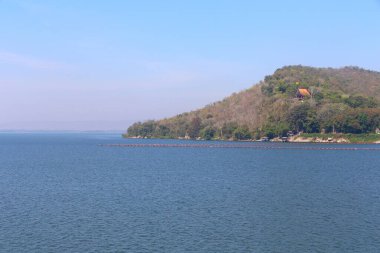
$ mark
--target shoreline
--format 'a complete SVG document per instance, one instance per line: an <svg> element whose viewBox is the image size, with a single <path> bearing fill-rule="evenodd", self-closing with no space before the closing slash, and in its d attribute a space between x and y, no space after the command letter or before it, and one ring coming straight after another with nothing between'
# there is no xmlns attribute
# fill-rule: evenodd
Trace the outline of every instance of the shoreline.
<svg viewBox="0 0 380 253"><path fill-rule="evenodd" d="M203 139L195 139L177 138L173 138L143 137L127 137L123 136L123 138L128 139L145 139L168 140L174 140L197 141L211 141L234 142L249 142L272 143L292 143L301 144L303 143L308 144L312 143L319 144L362 144L380 144L380 139L373 142L352 142L347 139L342 137L337 138L333 138L309 137L295 136L291 137L285 142L279 138L275 138L268 141L254 140L253 139L249 140L240 140L218 139L213 139L209 140Z"/></svg>

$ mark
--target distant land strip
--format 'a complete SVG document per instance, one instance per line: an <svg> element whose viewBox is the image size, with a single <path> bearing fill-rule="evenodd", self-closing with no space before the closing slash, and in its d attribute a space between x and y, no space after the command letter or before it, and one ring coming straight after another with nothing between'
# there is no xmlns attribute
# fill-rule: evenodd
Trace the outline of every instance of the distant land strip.
<svg viewBox="0 0 380 253"><path fill-rule="evenodd" d="M122 147L139 148L143 147L154 148L230 148L234 149L238 148L253 149L286 149L309 150L373 150L380 151L380 147L310 147L294 146L260 145L249 145L227 144L100 144L100 146L111 147Z"/></svg>

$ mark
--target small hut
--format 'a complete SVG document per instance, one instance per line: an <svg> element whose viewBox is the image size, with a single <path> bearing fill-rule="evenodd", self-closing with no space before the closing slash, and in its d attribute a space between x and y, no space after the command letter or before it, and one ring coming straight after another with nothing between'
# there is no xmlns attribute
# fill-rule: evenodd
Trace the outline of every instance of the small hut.
<svg viewBox="0 0 380 253"><path fill-rule="evenodd" d="M305 88L298 88L297 91L296 95L298 99L302 100L306 97L311 97L311 94L309 90Z"/></svg>

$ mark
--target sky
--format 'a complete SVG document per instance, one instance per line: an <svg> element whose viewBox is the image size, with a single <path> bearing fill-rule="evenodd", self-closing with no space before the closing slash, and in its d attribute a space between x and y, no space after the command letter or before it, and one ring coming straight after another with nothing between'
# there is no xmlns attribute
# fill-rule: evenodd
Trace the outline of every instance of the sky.
<svg viewBox="0 0 380 253"><path fill-rule="evenodd" d="M132 122L169 117L187 111L194 110L250 87L285 65L303 65L321 67L357 66L380 72L380 0L334 0L289 1L219 0L166 1L92 0L0 0L0 130L125 130Z"/></svg>

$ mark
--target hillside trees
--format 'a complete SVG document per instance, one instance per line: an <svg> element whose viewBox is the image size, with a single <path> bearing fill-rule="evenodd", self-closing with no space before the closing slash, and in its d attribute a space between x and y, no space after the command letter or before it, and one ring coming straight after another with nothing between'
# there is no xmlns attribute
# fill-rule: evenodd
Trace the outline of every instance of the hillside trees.
<svg viewBox="0 0 380 253"><path fill-rule="evenodd" d="M318 121L316 117L317 116L316 111L315 109L311 107L309 103L304 103L295 106L289 110L287 119L288 123L289 124L291 129L297 132L301 132L301 131L309 133L315 133L319 132L320 128L319 122Z"/></svg>
<svg viewBox="0 0 380 253"><path fill-rule="evenodd" d="M317 68L298 66L288 66L277 70L258 84L246 90L234 94L218 102L210 104L202 109L180 114L174 117L155 121L137 122L129 127L126 136L136 136L150 138L181 138L188 136L194 139L198 138L207 139L240 139L259 138L265 136L273 138L287 135L288 131L297 132L316 133L320 132L363 133L371 132L380 127L378 111L380 106L380 73L351 67L338 69L328 68ZM312 95L301 100L296 98L297 88L308 88Z"/></svg>
<svg viewBox="0 0 380 253"><path fill-rule="evenodd" d="M336 116L337 131L344 133L354 133L356 134L374 132L380 125L380 109L376 108L377 109L371 108L367 108L363 109L355 110L352 109L344 114L340 114Z"/></svg>

